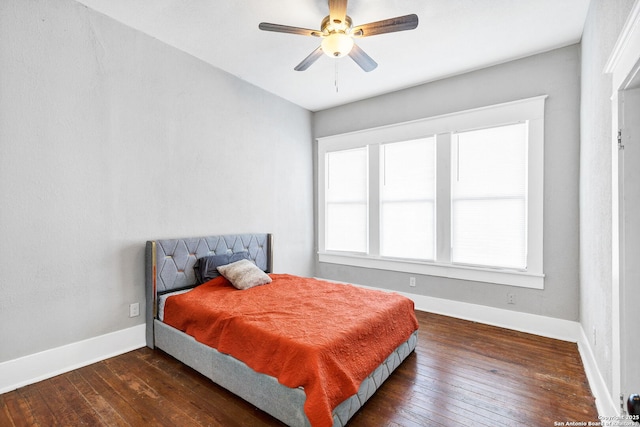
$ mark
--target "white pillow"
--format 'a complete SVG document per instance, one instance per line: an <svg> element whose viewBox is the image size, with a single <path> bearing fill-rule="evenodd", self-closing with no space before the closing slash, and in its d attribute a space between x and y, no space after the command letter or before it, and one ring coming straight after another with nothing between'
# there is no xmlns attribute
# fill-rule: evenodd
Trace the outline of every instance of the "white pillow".
<svg viewBox="0 0 640 427"><path fill-rule="evenodd" d="M241 290L245 290L255 286L271 283L272 279L252 262L248 260L245 259L225 265L216 267L221 275L231 282L234 287Z"/></svg>

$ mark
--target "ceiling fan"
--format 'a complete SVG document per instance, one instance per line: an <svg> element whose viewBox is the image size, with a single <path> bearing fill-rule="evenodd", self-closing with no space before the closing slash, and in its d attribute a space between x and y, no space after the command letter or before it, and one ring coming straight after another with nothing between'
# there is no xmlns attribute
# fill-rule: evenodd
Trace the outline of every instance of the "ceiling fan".
<svg viewBox="0 0 640 427"><path fill-rule="evenodd" d="M411 14L383 20L353 27L351 18L346 14L347 0L328 0L330 14L321 21L320 30L314 30L277 24L263 22L259 24L259 29L269 31L318 37L322 39L321 45L294 68L297 72L307 70L324 52L327 56L338 58L347 55L353 59L366 73L375 69L378 64L360 48L356 45L354 39L388 33L415 29L418 25L418 18L416 14Z"/></svg>

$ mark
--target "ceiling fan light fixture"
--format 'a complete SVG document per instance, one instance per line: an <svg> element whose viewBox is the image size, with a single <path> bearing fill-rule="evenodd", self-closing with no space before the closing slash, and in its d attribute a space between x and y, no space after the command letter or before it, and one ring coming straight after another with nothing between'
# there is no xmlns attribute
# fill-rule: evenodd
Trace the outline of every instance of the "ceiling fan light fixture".
<svg viewBox="0 0 640 427"><path fill-rule="evenodd" d="M342 32L335 32L330 34L323 39L321 44L323 52L329 57L338 58L347 55L352 49L354 45L354 41L352 37Z"/></svg>
<svg viewBox="0 0 640 427"><path fill-rule="evenodd" d="M368 23L354 28L351 18L346 14L348 0L328 0L329 13L321 22L320 31L303 28L264 22L259 23L259 30L318 37L322 38L321 44L293 69L297 72L306 70L321 57L323 53L332 58L339 58L347 55L351 57L356 64L366 72L374 70L379 65L354 42L354 38L358 38L415 29L418 25L418 17L415 13Z"/></svg>

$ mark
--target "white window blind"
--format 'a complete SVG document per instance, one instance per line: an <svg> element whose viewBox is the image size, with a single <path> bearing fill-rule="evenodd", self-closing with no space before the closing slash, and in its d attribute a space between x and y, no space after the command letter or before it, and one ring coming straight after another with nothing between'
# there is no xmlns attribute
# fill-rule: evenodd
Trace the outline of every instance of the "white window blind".
<svg viewBox="0 0 640 427"><path fill-rule="evenodd" d="M368 160L367 147L354 149L330 152L326 154L326 181L325 197L326 203L326 250L367 253L368 219L368 186L367 166Z"/></svg>
<svg viewBox="0 0 640 427"><path fill-rule="evenodd" d="M381 155L380 236L380 250L382 256L428 260L434 260L435 236L435 137L381 145Z"/></svg>
<svg viewBox="0 0 640 427"><path fill-rule="evenodd" d="M451 207L451 245L452 263L526 270L527 264L527 123L518 123L509 125L458 133L454 135L452 148Z"/></svg>

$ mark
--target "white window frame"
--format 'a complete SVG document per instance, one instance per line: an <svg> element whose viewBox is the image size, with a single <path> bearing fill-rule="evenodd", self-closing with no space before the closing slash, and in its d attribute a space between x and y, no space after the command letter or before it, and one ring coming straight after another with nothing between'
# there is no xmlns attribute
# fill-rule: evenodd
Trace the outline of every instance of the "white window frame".
<svg viewBox="0 0 640 427"><path fill-rule="evenodd" d="M387 270L539 289L544 289L543 256L544 129L544 105L547 95L536 97L396 124L336 135L318 138L318 237L320 262ZM526 270L475 267L451 264L450 225L450 149L451 135L455 132L504 125L524 121L528 122L528 211L527 266ZM380 221L379 208L379 168L370 166L379 164L380 144L416 139L436 135L437 160L436 220L436 261L431 262L380 257L379 237ZM369 254L334 252L325 251L325 215L324 211L325 157L326 152L367 146L369 151Z"/></svg>

